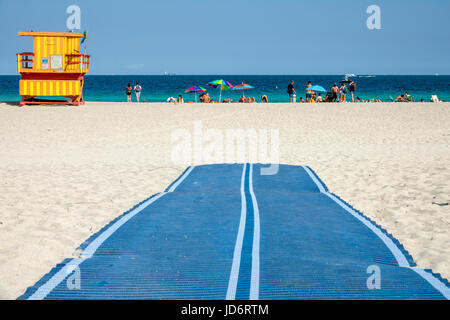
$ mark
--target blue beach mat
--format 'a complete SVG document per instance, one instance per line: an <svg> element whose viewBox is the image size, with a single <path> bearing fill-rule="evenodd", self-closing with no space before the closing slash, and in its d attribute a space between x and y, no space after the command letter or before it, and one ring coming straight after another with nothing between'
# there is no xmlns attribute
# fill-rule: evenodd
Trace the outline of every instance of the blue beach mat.
<svg viewBox="0 0 450 320"><path fill-rule="evenodd" d="M450 286L448 281L430 271L417 268L411 257L395 239L376 224L331 193L309 167L281 165L275 175L261 175L261 169L267 165L245 164L191 166L163 192L151 197L117 218L81 245L80 257L64 260L22 295L19 299L285 299L450 299Z"/></svg>

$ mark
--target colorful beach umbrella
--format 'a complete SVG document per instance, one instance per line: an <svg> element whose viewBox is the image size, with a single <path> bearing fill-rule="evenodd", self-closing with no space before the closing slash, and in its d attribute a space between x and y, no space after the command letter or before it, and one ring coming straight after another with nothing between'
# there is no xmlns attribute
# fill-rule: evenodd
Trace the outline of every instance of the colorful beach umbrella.
<svg viewBox="0 0 450 320"><path fill-rule="evenodd" d="M242 83L242 84L237 85L232 88L233 91L237 91L239 90L243 91L245 90L254 89L254 87L248 84L246 84ZM245 97L244 93L243 96Z"/></svg>
<svg viewBox="0 0 450 320"><path fill-rule="evenodd" d="M222 79L218 79L220 80L215 80L208 83L209 86L215 88L220 87L219 103L221 100L221 94L222 90L228 90L231 88L233 88L233 85L229 82Z"/></svg>
<svg viewBox="0 0 450 320"><path fill-rule="evenodd" d="M206 92L206 89L202 87L197 86L193 86L189 88L184 91L186 93L195 93L195 102L197 102L197 93L202 92Z"/></svg>

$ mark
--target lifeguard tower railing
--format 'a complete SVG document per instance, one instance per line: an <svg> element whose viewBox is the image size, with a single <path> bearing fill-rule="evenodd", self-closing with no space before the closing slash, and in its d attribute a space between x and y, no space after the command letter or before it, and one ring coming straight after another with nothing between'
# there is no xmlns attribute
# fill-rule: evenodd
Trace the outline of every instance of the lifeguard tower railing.
<svg viewBox="0 0 450 320"><path fill-rule="evenodd" d="M61 68L57 69L49 69L47 68L43 69L39 69L35 67L35 61L34 54L29 52L25 52L21 53L17 53L17 67L19 73L40 73L44 72L46 73L50 72L61 73L85 73L89 72L90 55L80 54L71 54L63 55L63 63Z"/></svg>

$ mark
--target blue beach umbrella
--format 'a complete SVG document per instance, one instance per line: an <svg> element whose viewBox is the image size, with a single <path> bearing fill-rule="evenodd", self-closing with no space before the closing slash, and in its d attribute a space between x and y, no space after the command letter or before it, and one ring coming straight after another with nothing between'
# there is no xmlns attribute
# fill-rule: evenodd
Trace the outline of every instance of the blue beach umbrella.
<svg viewBox="0 0 450 320"><path fill-rule="evenodd" d="M313 86L305 89L308 91L309 90L319 92L327 92L327 90L323 88L324 87L317 85L315 85Z"/></svg>

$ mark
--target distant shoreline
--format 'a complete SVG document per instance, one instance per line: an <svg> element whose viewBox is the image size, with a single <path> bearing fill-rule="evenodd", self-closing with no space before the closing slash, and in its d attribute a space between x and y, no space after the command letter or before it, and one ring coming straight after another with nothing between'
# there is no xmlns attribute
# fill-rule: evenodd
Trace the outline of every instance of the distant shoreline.
<svg viewBox="0 0 450 320"><path fill-rule="evenodd" d="M208 92L211 99L216 100L229 98L238 102L241 96L254 97L257 101L261 101L261 96L266 95L269 101L279 103L289 102L287 87L291 80L295 81L294 87L297 96L297 100L301 97L306 98L305 88L308 81L323 88L329 92L331 87L344 79L345 75L241 75L225 75L221 76L213 75L178 75L174 76L154 75L96 75L88 74L85 79L83 91L84 99L88 101L111 102L127 101L125 89L128 83L134 85L138 81L142 88L140 101L161 102L166 102L169 97L177 97L181 94L185 101L195 101L195 93L185 93L187 88L194 86L201 86ZM356 82L356 90L354 96L364 100L377 99L388 102L407 92L417 101L430 101L431 95L437 95L439 100L450 101L450 76L423 75L419 76L371 75L362 75L347 78ZM20 75L0 76L0 100L5 101L20 100L19 89L19 83ZM245 91L237 90L223 90L221 94L219 89L208 86L209 81L223 79L235 86L243 83L248 84L254 88ZM137 101L133 92L131 101ZM347 91L347 101L351 96ZM327 96L325 90L321 97ZM58 99L52 97L48 99Z"/></svg>
<svg viewBox="0 0 450 320"><path fill-rule="evenodd" d="M305 105L334 105L369 104L377 104L392 103L404 105L410 104L414 104L414 105L426 103L435 104L449 104L449 101L443 101L436 103L428 101L420 102L421 101L407 102L381 101L383 102L312 102L314 103L306 102L297 102L293 103L287 102L276 102L260 103L262 102L248 103L235 102L227 103L210 103L190 102L178 103L175 105L224 105L252 105L256 104L261 105L275 105L273 104L282 105L294 105L298 104ZM148 105L174 105L174 103L168 102L123 102L101 101L85 101L86 104L126 104L135 105L139 104ZM72 106L68 104L60 103L62 104L56 104L50 105L44 104L28 105L28 107L37 107ZM19 106L19 101L0 101L0 105L2 104ZM83 105L79 106L73 106L76 107L83 107Z"/></svg>
<svg viewBox="0 0 450 320"><path fill-rule="evenodd" d="M339 76L343 78L344 74L178 74L174 75L154 74L94 74L90 73L86 75L86 77L95 76L158 76L164 77L197 76L223 77L231 76L229 77L242 76L258 77L271 76L284 76L288 77L293 76L293 77L300 76L298 77L311 76ZM406 76L404 77L424 76L443 77L450 76L450 74L395 74L359 74L355 78L361 77L374 76L400 76L398 77ZM0 74L0 76L16 76L20 77L20 74Z"/></svg>

